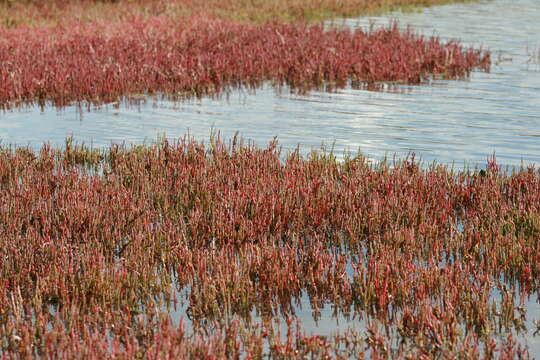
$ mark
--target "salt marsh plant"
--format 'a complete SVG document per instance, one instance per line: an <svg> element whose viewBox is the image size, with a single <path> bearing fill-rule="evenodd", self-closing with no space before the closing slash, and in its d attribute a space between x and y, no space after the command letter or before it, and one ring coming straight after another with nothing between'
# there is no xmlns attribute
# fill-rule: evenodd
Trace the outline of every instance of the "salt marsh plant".
<svg viewBox="0 0 540 360"><path fill-rule="evenodd" d="M273 0L267 1L255 0L120 0L0 0L0 27L34 26L39 27L53 26L74 20L84 22L102 19L109 21L122 21L132 16L149 18L164 15L177 21L192 16L201 16L207 18L216 18L244 23L265 23L274 21L287 22L315 22L337 17L348 17L361 16L401 9L411 9L421 6L439 5L447 3L467 2L472 0L343 0Z"/></svg>
<svg viewBox="0 0 540 360"><path fill-rule="evenodd" d="M361 155L339 162L327 154L316 154L305 160L298 152L284 155L275 141L265 148L215 138L207 145L186 139L127 149L118 145L99 153L72 143L61 152L45 146L38 152L17 148L0 150L0 257L0 302L0 347L7 357L70 357L82 354L90 358L139 356L221 358L241 357L262 358L347 357L386 358L510 358L527 357L527 349L520 345L527 313L522 301L539 292L540 172L532 167L504 173L492 158L483 171L453 171L443 166L421 167L411 157L392 164L370 164ZM301 296L307 296L314 310L330 304L342 316L364 320L365 328L345 331L333 338L306 334L294 319ZM175 324L168 311L178 303L185 303L184 321ZM272 324L275 319L287 319L282 333Z"/></svg>
<svg viewBox="0 0 540 360"><path fill-rule="evenodd" d="M456 42L443 42L436 38L419 36L407 30L401 32L396 25L376 30L325 30L319 25L286 25L275 23L256 26L196 18L174 21L166 17L154 17L148 20L135 18L119 23L69 24L47 29L20 28L0 31L0 106L5 108L26 103L49 104L64 106L76 101L99 104L115 101L133 94L162 94L175 98L218 94L223 91L239 87L256 88L266 81L278 86L287 85L299 92L319 87L330 89L347 85L376 87L380 82L401 83L419 83L433 75L454 78L466 77L472 69L489 70L490 52L464 47Z"/></svg>

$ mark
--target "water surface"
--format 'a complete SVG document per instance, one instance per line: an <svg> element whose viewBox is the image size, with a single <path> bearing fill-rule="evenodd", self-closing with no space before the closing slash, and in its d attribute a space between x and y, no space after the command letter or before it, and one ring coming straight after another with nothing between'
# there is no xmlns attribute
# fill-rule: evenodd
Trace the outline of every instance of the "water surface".
<svg viewBox="0 0 540 360"><path fill-rule="evenodd" d="M250 139L263 146L276 135L285 148L292 149L300 144L306 152L323 144L333 145L338 155L344 150L355 152L360 149L364 154L376 159L396 153L401 156L413 152L427 162L436 161L461 167L464 163L484 165L487 157L495 153L500 164L517 166L540 162L540 10L540 2L533 0L496 0L428 8L412 13L393 13L387 16L333 21L327 25L368 28L372 24L385 27L394 19L426 36L436 35L446 39L459 39L466 44L490 49L494 55L491 74L473 72L467 81L436 81L420 86L401 86L390 91L375 92L348 88L332 93L314 91L304 96L292 95L286 89L278 93L268 86L251 93L235 91L218 99L207 98L179 103L149 100L139 106L107 106L89 111L75 106L59 111L53 108L30 107L0 114L0 138L4 144L28 145L37 149L44 141L61 146L67 136L73 135L75 139L99 147L107 147L112 142L141 143L155 140L162 134L175 138L189 133L199 139L208 139L212 127L227 137L238 131L245 138Z"/></svg>
<svg viewBox="0 0 540 360"><path fill-rule="evenodd" d="M268 86L251 93L236 91L216 99L208 98L177 103L150 99L138 106L107 106L89 110L75 106L62 109L29 107L0 114L0 138L3 144L28 145L37 150L45 141L61 147L67 135L96 147L108 147L113 141L137 144L154 141L158 136L179 137L188 133L201 140L207 140L213 128L227 138L238 131L242 136L264 147L275 135L286 149L293 149L300 144L305 152L324 143L333 146L338 155L344 151L359 151L375 159L395 153L402 156L412 152L427 162L432 161L462 167L464 163L484 165L487 157L495 153L499 164L513 166L540 162L540 0L495 0L428 8L412 13L394 13L387 16L333 21L327 26L349 26L353 28L388 25L393 19L398 19L403 27L410 25L414 30L427 36L436 35L446 40L459 39L468 45L481 46L492 51L493 65L490 73L473 72L467 81L435 81L419 86L400 86L389 91L376 92L347 88L331 93L313 91L306 95L294 95L286 91L278 92ZM322 310L319 322L313 320L307 299L303 299L304 306L296 312L308 330L326 334L355 323L333 318L330 305ZM528 332L521 339L528 344L531 355L540 356L540 339L532 335L536 326L531 322L540 317L540 306L534 295L526 304ZM182 311L174 314L177 319L183 316Z"/></svg>

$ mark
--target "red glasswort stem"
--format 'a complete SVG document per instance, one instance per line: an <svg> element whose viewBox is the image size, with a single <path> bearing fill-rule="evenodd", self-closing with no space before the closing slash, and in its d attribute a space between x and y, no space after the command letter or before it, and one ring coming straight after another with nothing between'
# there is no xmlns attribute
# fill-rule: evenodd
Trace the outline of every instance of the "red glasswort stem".
<svg viewBox="0 0 540 360"><path fill-rule="evenodd" d="M527 352L511 337L500 338L500 333L521 330L523 301L540 289L538 244L540 204L540 172L532 167L506 174L492 157L483 171L452 171L442 166L423 168L412 157L389 164L371 165L361 156L338 161L327 153L315 153L305 160L297 152L284 157L275 141L263 149L234 140L228 144L216 138L206 145L187 139L128 149L115 145L105 151L93 150L68 140L62 152L44 146L38 153L22 148L0 148L0 272L0 342L7 357L55 356L74 357L87 353L87 358L153 356L221 358L257 356L265 348L273 357L300 358L313 354L350 358L344 350L353 351L356 358L383 357L403 351L415 358L433 358L443 354L461 358L524 357ZM311 337L293 322L294 308L306 295L315 313L327 305L341 315L353 315L367 327L331 338ZM178 300L186 303L193 331L171 324L167 311ZM248 323L253 312L275 319L288 319L285 339L267 323Z"/></svg>
<svg viewBox="0 0 540 360"><path fill-rule="evenodd" d="M149 20L134 19L120 23L75 24L46 29L19 28L0 31L0 106L7 107L23 103L52 103L57 106L63 106L75 101L98 103L114 101L132 94L162 94L174 97L199 96L218 93L226 89L238 87L257 87L267 80L276 85L287 85L301 91L316 87L340 87L351 81L354 86L372 86L379 82L395 82L418 83L430 76L439 74L449 78L465 77L474 67L488 71L490 63L490 52L464 48L457 42L442 43L438 38L426 38L398 29L397 25L369 32L344 30L324 30L321 26L269 24L265 25L241 25L223 21L195 18L178 21L163 17L156 17Z"/></svg>

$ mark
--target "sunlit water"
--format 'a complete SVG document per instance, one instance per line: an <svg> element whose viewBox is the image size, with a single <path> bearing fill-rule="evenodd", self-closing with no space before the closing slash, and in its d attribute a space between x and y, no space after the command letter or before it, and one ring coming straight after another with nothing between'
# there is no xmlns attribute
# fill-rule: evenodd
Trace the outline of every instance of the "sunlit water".
<svg viewBox="0 0 540 360"><path fill-rule="evenodd" d="M71 107L58 111L52 108L41 109L33 107L0 113L0 138L3 144L28 145L36 149L46 142L61 146L67 135L96 147L106 147L113 142L139 143L155 141L158 136L179 137L188 133L200 140L207 140L212 130L219 130L225 138L237 133L263 146L276 136L285 149L294 149L299 144L305 152L324 143L333 147L339 156L344 151L361 152L374 159L395 153L401 156L413 152L426 162L435 161L460 167L464 164L483 166L487 157L495 153L499 164L513 166L540 164L540 0L496 0L430 8L413 13L397 13L382 17L333 21L329 26L369 27L371 23L387 26L392 19L399 19L401 26L410 25L416 31L426 35L439 35L444 39L459 39L469 45L482 46L491 50L493 62L490 74L473 72L467 81L436 81L422 86L402 86L391 91L375 92L346 88L333 93L315 91L303 96L291 95L286 91L279 93L269 87L264 87L253 93L237 91L217 99L208 98L177 103L151 100L138 106L107 106L89 111L83 108ZM331 306L324 307L319 322L313 320L308 300L303 298L304 306L296 312L308 330L321 334L329 334L345 326L359 326L357 322L332 317ZM532 355L540 358L540 340L532 334L536 328L532 321L540 319L540 307L534 295L526 304L528 333L520 338L527 344ZM178 319L185 316L184 311L175 311L172 316Z"/></svg>
<svg viewBox="0 0 540 360"><path fill-rule="evenodd" d="M288 315L291 319L298 320L306 333L330 338L337 334L344 334L348 329L362 334L369 322L377 323L376 319L369 320L366 316L351 310L347 316L339 309L335 309L333 305L328 303L316 309L312 306L308 294L304 291L299 299L293 299L293 313ZM540 298L536 293L523 299L523 305L526 310L526 315L523 324L524 328L518 332L512 329L511 333L518 343L526 347L532 359L540 359ZM177 295L177 301L174 306L164 307L163 310L168 312L174 324L178 325L182 324L188 332L194 331L194 325L189 316L189 289L184 289ZM265 324L280 330L282 342L286 339L287 330L286 317L282 316L275 316L265 320L253 309L250 319L243 319L236 315L230 317L241 321L259 325ZM493 289L490 301L494 301L499 308L502 300L499 290ZM495 328L491 330L497 332L497 338L503 340L511 334L503 329L501 333ZM521 304L521 299L517 291L515 298L515 305ZM353 270L348 265L347 275L352 276ZM296 321L291 325L296 328Z"/></svg>
<svg viewBox="0 0 540 360"><path fill-rule="evenodd" d="M378 159L385 155L415 153L426 162L435 161L462 167L464 163L484 165L487 157L495 153L500 164L515 166L540 162L540 23L540 2L536 0L495 0L476 3L433 7L414 13L397 13L382 17L333 21L336 26L368 27L371 22L380 25L388 25L392 19L398 19L402 26L410 25L414 30L428 36L435 34L445 39L459 39L467 44L489 48L493 53L493 66L490 74L474 72L468 81L434 81L429 85L400 87L390 92L374 92L347 88L334 93L312 92L305 96L292 95L286 90L278 93L269 87L258 89L255 94L238 91L218 99L206 99L178 103L150 100L140 106L115 108L111 105L89 111L72 107L59 111L49 107L43 111L35 107L0 114L0 138L4 144L28 145L37 149L44 141L61 146L67 136L73 135L75 139L104 148L114 142L139 143L156 140L162 134L175 138L189 133L198 139L208 139L212 127L226 137L239 131L242 136L263 146L276 135L285 149L292 149L300 144L305 152L322 144L333 145L339 156L345 150L355 152L359 150L371 158Z"/></svg>

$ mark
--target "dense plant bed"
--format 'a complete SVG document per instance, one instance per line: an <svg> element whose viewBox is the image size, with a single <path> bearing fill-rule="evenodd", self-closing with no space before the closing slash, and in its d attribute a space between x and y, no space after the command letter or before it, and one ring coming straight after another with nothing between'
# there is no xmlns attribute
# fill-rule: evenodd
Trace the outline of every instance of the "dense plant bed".
<svg viewBox="0 0 540 360"><path fill-rule="evenodd" d="M150 20L133 19L122 23L102 23L61 26L49 29L21 29L0 31L0 106L7 107L24 103L36 102L42 105L51 102L60 107L77 100L95 103L110 102L131 94L146 94L159 93L171 96L198 96L217 93L238 86L255 87L267 80L277 85L288 85L300 91L323 86L331 87L343 86L349 82L356 86L375 86L379 82L395 82L418 83L432 75L453 78L465 77L473 68L488 70L490 65L490 52L466 48L455 42L444 43L437 38L426 38L398 29L397 25L373 31L325 30L320 26L270 24L258 26L236 24L198 18L174 22L166 17L155 17Z"/></svg>
<svg viewBox="0 0 540 360"><path fill-rule="evenodd" d="M371 166L361 155L337 162L330 153L317 152L304 159L297 152L284 156L274 141L264 150L232 139L228 145L215 138L206 145L186 139L127 149L115 145L103 152L74 145L69 139L61 152L45 146L38 152L17 148L0 150L0 304L0 351L8 356L72 357L137 356L223 358L245 355L284 358L331 355L394 358L449 357L478 358L527 356L520 344L527 309L520 302L539 293L540 171L530 168L506 174L491 158L483 171L453 171L443 166L421 167L411 158ZM363 320L368 326L333 338L304 335L291 319L288 336L279 337L270 320L292 317L301 294L307 294L314 310L331 303L337 313ZM171 323L167 313L176 302L186 302L190 328ZM248 323L255 310L264 321Z"/></svg>
<svg viewBox="0 0 540 360"><path fill-rule="evenodd" d="M347 17L367 15L398 9L409 9L420 6L438 5L459 2L467 2L472 0L309 0L0 0L0 27L15 27L23 25L40 26L53 26L74 20L86 22L101 19L108 21L119 21L131 16L148 17L165 15L173 19L177 19L193 16L215 17L242 22L267 22L276 20L290 22L307 22L320 21L336 17Z"/></svg>

